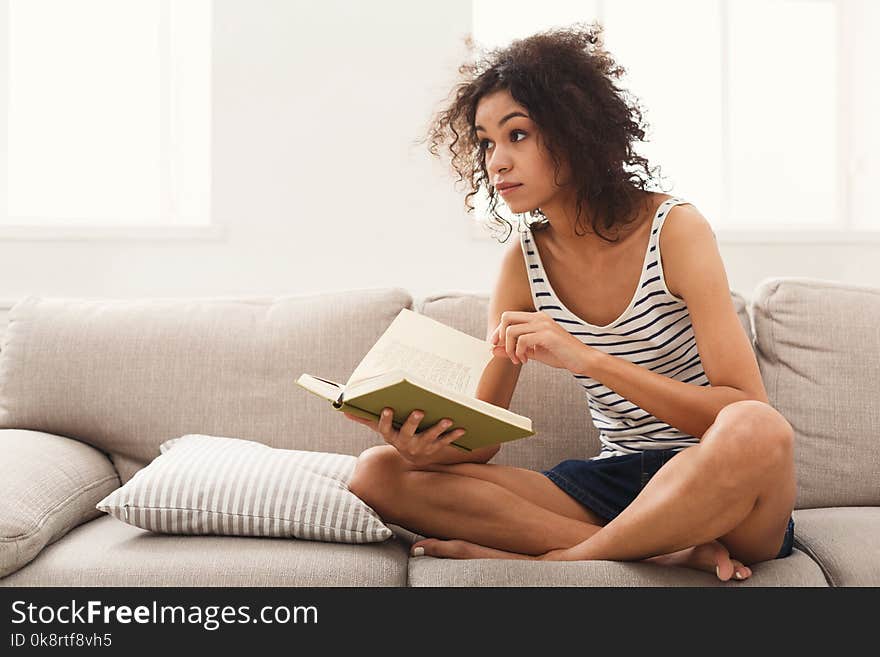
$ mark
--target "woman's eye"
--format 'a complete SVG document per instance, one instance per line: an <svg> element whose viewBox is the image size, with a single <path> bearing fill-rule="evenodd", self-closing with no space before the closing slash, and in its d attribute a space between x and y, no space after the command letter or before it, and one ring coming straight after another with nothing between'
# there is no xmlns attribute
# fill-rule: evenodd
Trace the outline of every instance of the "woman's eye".
<svg viewBox="0 0 880 657"><path fill-rule="evenodd" d="M486 150L488 142L490 144L490 140L485 139L480 142L480 150ZM525 131L516 129L518 130L514 130L509 134L514 135L519 133L525 136L526 135ZM519 140L514 140L517 141Z"/></svg>

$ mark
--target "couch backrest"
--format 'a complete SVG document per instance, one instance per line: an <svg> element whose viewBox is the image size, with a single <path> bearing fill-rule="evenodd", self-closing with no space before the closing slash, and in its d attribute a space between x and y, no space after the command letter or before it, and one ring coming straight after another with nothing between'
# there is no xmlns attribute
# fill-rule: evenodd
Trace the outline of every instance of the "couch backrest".
<svg viewBox="0 0 880 657"><path fill-rule="evenodd" d="M771 405L785 417L795 430L795 458L798 481L797 508L880 505L880 450L877 445L880 422L880 289L802 277L767 278L756 287L751 307L756 335L755 346L759 365Z"/></svg>
<svg viewBox="0 0 880 657"><path fill-rule="evenodd" d="M415 302L405 289L391 288L279 297L180 299L62 299L27 297L13 306L0 348L0 428L21 428L69 436L108 452L124 482L156 456L162 441L189 433L247 438L278 447L354 454L382 442L377 435L328 408L327 403L293 383L303 371L342 382L402 308L411 308L483 340L489 295L460 291L434 294ZM880 453L873 443L880 420L880 289L810 279L780 278L763 281L750 304L738 293L732 292L735 308L753 344L770 401L795 427L799 493L795 508L880 504ZM533 362L524 366L510 409L531 418L538 435L505 445L492 462L540 470L567 458L587 458L599 452L599 441L579 385L570 373Z"/></svg>
<svg viewBox="0 0 880 657"><path fill-rule="evenodd" d="M191 432L250 439L276 447L356 454L382 439L328 407L329 403L297 386L294 381L304 372L343 382L402 308L413 308L409 292L396 288L349 291L302 296L225 299L80 299L24 298L12 308L0 355L0 428L30 429L76 438L110 454L123 483L159 454L160 443Z"/></svg>

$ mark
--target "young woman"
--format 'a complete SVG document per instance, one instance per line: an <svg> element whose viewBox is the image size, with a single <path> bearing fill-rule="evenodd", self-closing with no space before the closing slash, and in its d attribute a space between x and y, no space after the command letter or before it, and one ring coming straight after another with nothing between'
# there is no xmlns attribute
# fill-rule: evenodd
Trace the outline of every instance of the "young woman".
<svg viewBox="0 0 880 657"><path fill-rule="evenodd" d="M350 488L385 519L432 538L415 543L413 553L439 557L553 560L641 560L713 571L722 580L749 578L752 564L789 555L792 549L795 490L792 426L770 406L749 340L737 316L712 228L696 208L680 198L646 189L647 180L624 167L638 164L650 175L646 160L633 153L632 142L645 136L613 78L623 73L601 47L599 24L539 33L459 68L465 76L451 105L439 115L431 130L431 153L448 138L454 169L473 186L464 204L485 184L494 220L511 228L494 210L499 194L513 213L534 218L506 252L489 307L487 334L494 355L481 382L477 397L508 408L522 364L531 360L570 371L584 389L586 409L600 433L601 452L588 460L567 460L544 472L488 463L500 445L463 455L447 444L461 435L441 423L418 433L418 411L396 431L388 414L373 422L345 415L379 433L387 444L367 449L359 458Z"/></svg>

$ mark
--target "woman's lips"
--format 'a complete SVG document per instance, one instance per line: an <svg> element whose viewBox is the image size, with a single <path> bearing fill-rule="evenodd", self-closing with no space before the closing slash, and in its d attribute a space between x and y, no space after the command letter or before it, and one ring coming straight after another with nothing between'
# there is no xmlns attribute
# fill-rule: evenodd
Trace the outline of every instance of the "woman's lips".
<svg viewBox="0 0 880 657"><path fill-rule="evenodd" d="M522 184L519 184L514 186L498 190L501 195L504 196L516 190L522 186Z"/></svg>

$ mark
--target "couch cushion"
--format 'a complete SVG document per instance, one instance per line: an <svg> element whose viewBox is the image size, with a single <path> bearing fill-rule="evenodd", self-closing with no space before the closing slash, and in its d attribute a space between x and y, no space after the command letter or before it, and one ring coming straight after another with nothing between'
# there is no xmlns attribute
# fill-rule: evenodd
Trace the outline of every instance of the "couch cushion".
<svg viewBox="0 0 880 657"><path fill-rule="evenodd" d="M880 586L880 507L839 507L833 508L801 509L794 512L795 528L795 545L818 563L832 586Z"/></svg>
<svg viewBox="0 0 880 657"><path fill-rule="evenodd" d="M408 553L405 545L395 539L377 543L360 545L276 538L160 535L125 524L110 516L102 516L75 529L62 539L47 548L30 564L0 581L0 586L282 586L317 587L406 586Z"/></svg>
<svg viewBox="0 0 880 657"><path fill-rule="evenodd" d="M123 482L158 455L161 442L190 433L230 436L262 442L273 447L356 454L381 441L376 434L351 421L294 383L305 372L343 382L401 309L412 305L407 291L395 288L277 297L182 299L77 299L25 297L12 308L0 358L0 428L23 428L75 437L110 454Z"/></svg>
<svg viewBox="0 0 880 657"><path fill-rule="evenodd" d="M586 459L598 453L601 446L598 439L598 432L592 422L583 394L583 388L570 372L535 362L523 366L509 409L532 419L536 435L506 444L491 462L500 464L539 470L547 469L566 459L573 458ZM481 292L449 291L420 298L415 302L417 311L476 337L485 340L489 295ZM752 329L745 298L735 292L731 293L738 316L751 342Z"/></svg>
<svg viewBox="0 0 880 657"><path fill-rule="evenodd" d="M751 565L752 576L746 580L722 582L713 574L692 569L651 563L606 561L566 561L552 562L498 559L447 559L424 556L411 558L409 564L409 586L418 587L488 587L508 586L529 587L545 586L608 587L728 586L791 587L824 587L828 586L820 567L804 553L795 549L789 557Z"/></svg>
<svg viewBox="0 0 880 657"><path fill-rule="evenodd" d="M753 304L758 361L771 404L788 420L795 430L795 459L798 482L798 495L795 508L880 505L880 451L877 440L880 423L880 289L806 278L773 278L762 281L756 289Z"/></svg>
<svg viewBox="0 0 880 657"><path fill-rule="evenodd" d="M33 431L0 429L0 542L0 577L16 571L36 557L44 547L58 540L73 528L100 515L95 508L96 502L119 486L118 476L107 456L90 446L70 438Z"/></svg>

